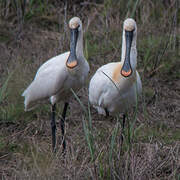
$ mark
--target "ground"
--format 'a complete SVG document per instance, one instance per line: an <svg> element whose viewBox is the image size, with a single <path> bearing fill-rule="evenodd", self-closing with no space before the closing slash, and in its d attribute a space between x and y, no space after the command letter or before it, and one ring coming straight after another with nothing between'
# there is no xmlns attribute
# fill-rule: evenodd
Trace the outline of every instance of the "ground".
<svg viewBox="0 0 180 180"><path fill-rule="evenodd" d="M74 10L73 14L68 8L64 13L64 7L47 4L47 13L43 10L31 13L29 5L22 26L16 13L5 16L1 15L0 28L0 124L0 179L127 179L180 179L180 88L179 37L180 31L176 23L168 23L179 21L179 14L172 10L168 4L157 4L153 0L151 4L140 1L133 17L137 20L138 32L137 48L138 52L138 70L141 76L143 87L143 93L137 107L129 112L124 134L124 143L121 147L121 130L122 115L115 117L108 117L100 116L88 103L88 81L101 65L114 61L119 61L121 54L121 46L122 24L127 14L120 8L119 4L114 5L112 1L104 1L92 4L88 1L79 7L78 2L74 3ZM63 104L58 104L57 117L57 127L58 145L56 154L51 152L50 106L48 102L29 112L24 112L22 92L32 80L39 66L48 59L69 49L69 33L67 24L69 19L76 14L82 19L84 30L84 53L90 65L91 71L85 86L77 93L78 97L72 96L66 120L66 129L67 151L65 156L61 153L62 149L61 142L61 133L59 125ZM171 1L172 8L176 9L176 1ZM159 11L155 7L162 7ZM34 4L33 9L35 5L39 8L39 4Z"/></svg>

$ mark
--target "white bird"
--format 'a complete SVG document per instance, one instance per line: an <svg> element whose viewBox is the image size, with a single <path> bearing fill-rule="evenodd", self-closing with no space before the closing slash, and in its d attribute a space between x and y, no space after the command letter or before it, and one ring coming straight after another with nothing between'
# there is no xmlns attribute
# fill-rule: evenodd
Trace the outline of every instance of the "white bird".
<svg viewBox="0 0 180 180"><path fill-rule="evenodd" d="M62 114L61 123L62 138L63 146L63 152L66 146L64 138L64 122L69 99L72 94L71 89L75 91L79 90L84 84L89 72L89 65L83 54L83 35L82 24L81 20L77 17L73 17L69 22L70 34L70 52L66 52L50 59L40 66L37 72L33 81L23 93L22 96L26 97L25 98L24 103L25 107L25 111L28 111L34 108L37 103L45 99L50 99L52 107L52 117L51 121L52 135L52 147L55 152L56 144L56 128L55 115L56 103L60 101L65 102L64 109Z"/></svg>
<svg viewBox="0 0 180 180"><path fill-rule="evenodd" d="M137 61L137 51L136 46L137 32L137 28L136 23L133 19L129 18L124 21L123 27L122 46L122 53L120 62L114 62L104 65L98 69L90 81L89 88L89 100L91 105L97 110L99 114L106 115L111 114L111 115L119 113L123 113L123 127L124 129L125 118L125 114L129 108L136 105L137 95L140 95L142 90L142 85L141 80L139 74L136 69Z"/></svg>

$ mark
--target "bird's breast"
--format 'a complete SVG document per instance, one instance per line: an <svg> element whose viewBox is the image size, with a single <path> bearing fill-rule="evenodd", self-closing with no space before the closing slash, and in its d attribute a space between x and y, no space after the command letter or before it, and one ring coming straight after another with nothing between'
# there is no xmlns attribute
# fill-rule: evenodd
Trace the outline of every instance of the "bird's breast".
<svg viewBox="0 0 180 180"><path fill-rule="evenodd" d="M129 77L125 77L121 75L122 64L120 62L114 69L112 73L112 81L119 86L123 86L121 85L125 86L125 84L128 85L128 86L133 84L136 80L136 70L133 70L133 72Z"/></svg>
<svg viewBox="0 0 180 180"><path fill-rule="evenodd" d="M113 82L118 83L119 81L122 77L121 73L120 73L122 68L122 64L120 63L118 64L117 65L114 69L112 73L112 78Z"/></svg>

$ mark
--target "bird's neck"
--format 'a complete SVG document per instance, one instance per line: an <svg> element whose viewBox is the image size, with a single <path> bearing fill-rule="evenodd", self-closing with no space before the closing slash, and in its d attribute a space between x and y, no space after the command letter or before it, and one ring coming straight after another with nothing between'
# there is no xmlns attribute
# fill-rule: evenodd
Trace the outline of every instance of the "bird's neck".
<svg viewBox="0 0 180 180"><path fill-rule="evenodd" d="M132 69L134 70L136 69L137 61L137 56L136 41L136 37L137 39L136 34L134 37L133 35L132 45L131 43L130 57L130 61ZM124 64L126 49L126 44L125 35L125 31L123 31L122 42L122 49L121 60Z"/></svg>
<svg viewBox="0 0 180 180"><path fill-rule="evenodd" d="M76 53L78 60L79 58L80 57L84 57L83 48L83 33L84 32L80 31L79 32L76 48Z"/></svg>

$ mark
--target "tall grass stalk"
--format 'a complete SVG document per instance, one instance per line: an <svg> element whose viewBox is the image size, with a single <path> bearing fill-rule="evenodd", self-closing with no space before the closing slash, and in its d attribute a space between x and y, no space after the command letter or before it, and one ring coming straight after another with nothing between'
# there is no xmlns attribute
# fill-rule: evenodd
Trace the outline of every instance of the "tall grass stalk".
<svg viewBox="0 0 180 180"><path fill-rule="evenodd" d="M129 17L134 18L137 6L139 2L139 0L135 0L137 1L135 2L131 0L128 1L128 6L127 4L128 8L128 10L125 17L128 18Z"/></svg>
<svg viewBox="0 0 180 180"><path fill-rule="evenodd" d="M14 71L10 73L4 83L0 89L0 103L2 103L2 102L5 98L6 96L7 98L8 93L7 89L8 83L14 72Z"/></svg>
<svg viewBox="0 0 180 180"><path fill-rule="evenodd" d="M95 158L94 154L95 150L94 145L94 139L92 131L92 120L91 116L90 107L88 103L88 111L87 111L85 106L84 106L82 102L77 95L73 90L72 88L71 90L74 96L79 103L85 114L86 115L82 117L83 123L83 127L85 135L85 136L88 146L91 156L91 161L94 162ZM87 122L88 119L88 124Z"/></svg>
<svg viewBox="0 0 180 180"><path fill-rule="evenodd" d="M134 3L133 9L131 15L132 18L134 18L137 7L137 6L139 2L139 0L136 0L135 5Z"/></svg>
<svg viewBox="0 0 180 180"><path fill-rule="evenodd" d="M95 152L94 145L94 141L93 137L92 132L91 132L89 127L84 118L83 121L83 127L85 135L85 136L88 146L91 156L91 160L93 163L95 159L94 152Z"/></svg>
<svg viewBox="0 0 180 180"><path fill-rule="evenodd" d="M117 117L117 122L115 127L112 133L111 141L109 155L109 163L111 167L112 165L112 156L115 143L115 140L117 136L119 127L119 120Z"/></svg>
<svg viewBox="0 0 180 180"><path fill-rule="evenodd" d="M134 111L133 116L132 120L133 118L133 120L130 127L130 135L131 137L130 138L132 139L134 133L132 132L134 132L134 128L137 118L138 104L138 94L136 93L136 102ZM136 92L137 92L137 86L136 88Z"/></svg>
<svg viewBox="0 0 180 180"><path fill-rule="evenodd" d="M84 106L82 102L72 88L71 87L71 92L72 92L75 98L79 103L81 107L86 115L87 117L88 115L88 113L85 106Z"/></svg>
<svg viewBox="0 0 180 180"><path fill-rule="evenodd" d="M134 111L133 116L131 121L133 121L129 124L128 116L126 113L128 124L128 142L127 140L128 144L128 148L129 152L130 152L132 145L132 141L135 130L135 127L134 127L136 123L137 118L138 104L138 94L136 93L136 102ZM137 85L136 87L136 91L137 93Z"/></svg>
<svg viewBox="0 0 180 180"><path fill-rule="evenodd" d="M85 38L85 47L84 54L85 52L85 57L87 60L87 62L89 58L88 49L89 45L88 40L88 38Z"/></svg>

